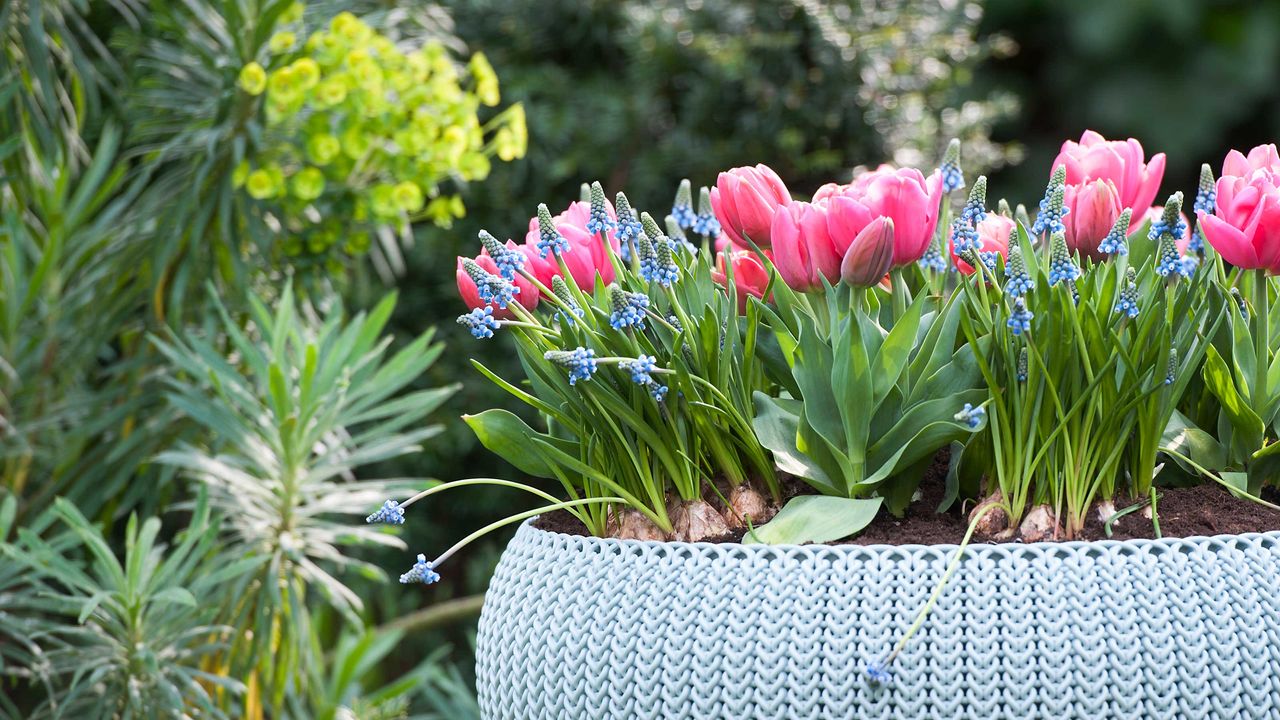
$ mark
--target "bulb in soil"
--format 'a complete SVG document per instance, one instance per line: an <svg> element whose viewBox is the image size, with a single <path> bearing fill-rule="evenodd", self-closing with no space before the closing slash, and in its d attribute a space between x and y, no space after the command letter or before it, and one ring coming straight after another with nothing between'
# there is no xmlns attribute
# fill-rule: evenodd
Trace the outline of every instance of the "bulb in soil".
<svg viewBox="0 0 1280 720"><path fill-rule="evenodd" d="M974 531L976 535L983 537L994 537L1009 529L1009 517L1003 506L1003 497L1000 491L996 490L993 494L978 504L969 514L969 520L972 524L981 514Z"/></svg>
<svg viewBox="0 0 1280 720"><path fill-rule="evenodd" d="M611 536L620 539L624 539L661 542L667 540L666 534L644 514L634 509L626 509L615 515L616 522L611 529Z"/></svg>
<svg viewBox="0 0 1280 720"><path fill-rule="evenodd" d="M752 526L758 526L768 521L775 513L763 495L757 491L744 484L733 489L728 496L728 508L723 517L728 527L732 529L739 529L747 526L746 520L749 519Z"/></svg>
<svg viewBox="0 0 1280 720"><path fill-rule="evenodd" d="M1037 505L1030 510L1024 518L1019 528L1019 533L1024 542L1037 542L1056 537L1057 531L1057 519L1049 505Z"/></svg>
<svg viewBox="0 0 1280 720"><path fill-rule="evenodd" d="M1110 518L1117 512L1113 500L1104 500L1097 503L1096 510L1096 514L1099 522L1105 525ZM1119 525L1120 521L1119 519L1112 524L1114 528Z"/></svg>
<svg viewBox="0 0 1280 720"><path fill-rule="evenodd" d="M698 542L707 539L720 537L729 533L730 529L721 514L705 501L698 500L679 504L671 514L673 526L672 538L677 541Z"/></svg>

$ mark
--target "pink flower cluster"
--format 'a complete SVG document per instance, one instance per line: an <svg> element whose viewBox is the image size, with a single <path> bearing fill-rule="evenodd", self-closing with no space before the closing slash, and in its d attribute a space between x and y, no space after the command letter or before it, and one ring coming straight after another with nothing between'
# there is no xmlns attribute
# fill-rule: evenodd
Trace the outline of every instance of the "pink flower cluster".
<svg viewBox="0 0 1280 720"><path fill-rule="evenodd" d="M586 229L590 214L590 203L578 201L553 218L557 231L569 242L569 249L561 255L572 281L587 293L593 290L597 274L606 285L614 281L615 273L604 245ZM544 286L550 288L553 277L564 275L554 256L541 257L537 244L539 237L537 216L531 218L524 243L518 245L509 239L506 246L521 253L525 259L524 268ZM459 292L465 303L472 308L483 308L486 304L481 301L476 284L463 268L463 257L457 257L456 278ZM534 310L541 299L539 288L522 275L517 274L513 282L521 291L514 297L526 310ZM474 260L482 269L498 275L497 263L483 250ZM510 311L493 306L494 317L510 318ZM612 229L606 235L614 251L618 251L618 242ZM605 202L610 219L616 220L616 215L611 203Z"/></svg>
<svg viewBox="0 0 1280 720"><path fill-rule="evenodd" d="M1134 138L1123 141L1109 141L1095 131L1089 130L1083 133L1079 142L1066 140L1050 168L1066 167L1064 206L1070 210L1064 219L1066 240L1069 248L1096 261L1101 260L1104 254L1098 248L1125 208L1132 210L1129 232L1141 225L1158 192L1167 160L1163 153L1155 154L1147 163L1142 145Z"/></svg>
<svg viewBox="0 0 1280 720"><path fill-rule="evenodd" d="M1200 227L1206 240L1229 264L1246 269L1264 269L1273 274L1280 274L1280 156L1274 143L1254 147L1247 156L1235 150L1230 151L1224 162L1221 175L1216 184L1216 205L1212 215L1201 209L1197 214Z"/></svg>

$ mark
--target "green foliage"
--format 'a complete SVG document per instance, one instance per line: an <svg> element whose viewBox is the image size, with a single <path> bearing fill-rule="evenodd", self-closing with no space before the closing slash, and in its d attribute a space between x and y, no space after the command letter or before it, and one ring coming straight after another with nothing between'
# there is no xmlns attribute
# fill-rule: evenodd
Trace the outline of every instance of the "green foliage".
<svg viewBox="0 0 1280 720"><path fill-rule="evenodd" d="M20 528L17 541L0 546L0 555L23 569L29 589L27 605L17 608L37 629L26 641L42 648L32 669L53 691L29 717L85 717L154 718L158 708L189 707L209 717L227 717L219 708L218 695L243 693L243 683L208 670L226 648L234 629L217 623L218 606L200 600L216 595L227 582L235 581L261 562L260 558L229 556L220 549L219 530L202 495L194 508L190 521L168 548L160 539L161 523L156 517L141 522L132 515L125 529L123 560L119 560L99 528L92 525L73 505L59 498L52 512L64 528L48 542L32 531Z"/></svg>
<svg viewBox="0 0 1280 720"><path fill-rule="evenodd" d="M257 672L272 706L280 708L288 681L306 672L311 655L307 590L318 589L327 602L357 624L363 602L333 571L353 566L374 577L383 577L379 569L342 552L362 543L404 547L397 538L351 521L405 486L404 482L355 479L356 469L413 452L440 429L420 422L454 391L451 387L404 392L443 351L430 330L393 355L382 331L395 303L393 294L368 314L361 313L348 320L336 309L311 322L312 307L297 308L287 286L274 314L256 299L250 302L248 333L219 306L223 322L210 338L178 337L155 341L180 375L169 381L169 403L203 429L209 440L204 446L185 444L158 457L208 486L212 505L225 516L227 547L231 552L264 560L255 577L235 594L226 620L254 632L237 636L232 647L233 677Z"/></svg>

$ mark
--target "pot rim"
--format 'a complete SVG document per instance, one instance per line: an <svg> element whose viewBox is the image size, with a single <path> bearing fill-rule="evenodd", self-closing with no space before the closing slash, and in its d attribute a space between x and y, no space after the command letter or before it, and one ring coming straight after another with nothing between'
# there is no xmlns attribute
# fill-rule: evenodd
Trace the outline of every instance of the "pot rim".
<svg viewBox="0 0 1280 720"><path fill-rule="evenodd" d="M801 545L746 544L738 542L723 542L647 541L571 534L539 528L533 525L541 516L536 516L521 523L517 533L531 532L543 536L557 536L571 542L581 542L603 548L629 549L642 547L647 549L662 548L675 550L686 549L716 548L722 551L753 553L764 551L827 551L841 553L866 553L885 554L894 552L917 553L921 551L950 552L960 548L959 544L844 544L838 545L813 543ZM965 555L1017 552L1028 550L1040 551L1056 549L1087 552L1119 547L1140 551L1148 549L1172 549L1185 544L1229 543L1258 538L1266 538L1280 542L1280 530L1233 534L1199 535L1153 539L1139 538L1120 540L1107 539L1103 540L1040 541L1032 543L1012 542L996 543L973 541L965 549Z"/></svg>

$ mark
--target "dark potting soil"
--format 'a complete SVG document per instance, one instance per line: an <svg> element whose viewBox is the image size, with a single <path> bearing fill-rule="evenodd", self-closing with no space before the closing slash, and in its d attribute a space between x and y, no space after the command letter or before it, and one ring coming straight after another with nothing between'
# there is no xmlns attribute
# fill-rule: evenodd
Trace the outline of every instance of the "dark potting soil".
<svg viewBox="0 0 1280 720"><path fill-rule="evenodd" d="M1189 488L1160 488L1157 503L1159 525L1162 537L1206 536L1280 530L1280 512L1248 500L1236 498L1217 484L1207 483ZM833 544L886 545L960 544L968 526L968 520L957 501L945 514L936 511L944 496L949 454L945 448L936 457L922 479L917 497L899 519L884 511L855 537ZM1090 510L1083 533L1076 540L1121 540L1156 537L1154 524L1139 510L1128 514L1113 523L1109 538L1096 510ZM576 535L587 535L586 527L568 512L561 510L538 518L535 524L539 529ZM789 479L784 483L784 495L788 498L808 491L808 486L799 480ZM739 542L745 532L738 531L707 542ZM1263 493L1263 499L1280 505L1280 492L1268 487ZM1121 511L1138 501L1116 497L1115 508ZM991 539L974 536L972 543L992 543Z"/></svg>

